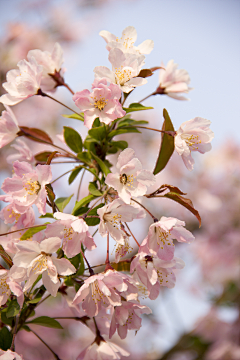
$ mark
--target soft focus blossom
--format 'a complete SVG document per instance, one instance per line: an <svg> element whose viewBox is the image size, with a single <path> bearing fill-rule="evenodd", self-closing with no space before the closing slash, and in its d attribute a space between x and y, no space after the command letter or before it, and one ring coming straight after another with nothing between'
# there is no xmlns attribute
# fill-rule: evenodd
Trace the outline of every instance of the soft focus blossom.
<svg viewBox="0 0 240 360"><path fill-rule="evenodd" d="M47 193L45 187L51 180L52 176L51 171L51 167L48 165L38 165L34 170L31 165L26 162L14 161L13 168L15 172L12 178L6 178L3 183L2 190L12 197L16 208L20 212L22 207L28 207L34 204L38 207L39 212L42 214L46 214L46 199Z"/></svg>
<svg viewBox="0 0 240 360"><path fill-rule="evenodd" d="M169 95L168 96L178 100L189 100L185 97L178 94L182 93L187 93L192 89L187 85L190 83L190 79L189 75L187 71L183 69L177 69L178 65L172 60L170 60L165 68L164 63L161 63L161 67L164 69L160 69L159 78L159 86L156 93Z"/></svg>
<svg viewBox="0 0 240 360"><path fill-rule="evenodd" d="M7 80L8 81L2 84L3 88L9 93L5 94L0 97L0 102L6 105L14 105L20 102L25 99L37 94L37 93L40 88L40 84L43 70L42 66L39 66L36 61L32 56L29 61L23 60L19 61L17 65L19 68L19 70L9 70L6 76Z"/></svg>
<svg viewBox="0 0 240 360"><path fill-rule="evenodd" d="M43 283L47 290L52 296L56 296L60 283L58 275L70 275L76 272L75 268L68 260L64 258L58 259L51 254L56 252L61 245L61 240L57 237L52 237L43 240L40 244L35 241L25 241L17 244L18 251L14 257L13 260L14 265L28 269L27 271L28 280L24 287L24 291L28 290L33 284L39 275L42 274L42 279Z"/></svg>
<svg viewBox="0 0 240 360"><path fill-rule="evenodd" d="M137 218L138 218L139 214L141 210L139 208L126 204L120 199L116 199L109 204L108 204L97 210L97 212L100 217L99 233L103 236L106 236L108 232L116 242L124 246L124 239L127 237L126 232L124 232L122 222L130 222Z"/></svg>
<svg viewBox="0 0 240 360"><path fill-rule="evenodd" d="M108 87L106 79L95 79L95 80L92 86L93 91L91 92L86 89L82 91L75 93L73 99L77 107L84 112L84 124L90 129L95 119L98 117L101 122L108 124L114 120L122 117L127 113L123 110L119 100L121 97L121 91L118 86L112 83Z"/></svg>
<svg viewBox="0 0 240 360"><path fill-rule="evenodd" d="M64 60L63 59L63 51L59 43L55 43L55 44L51 53L47 51L42 51L38 49L29 51L27 57L29 61L33 58L35 59L37 64L42 66L43 70L40 86L42 91L53 91L57 84L53 77L54 75L58 75L62 76L64 71L61 71L62 64Z"/></svg>
<svg viewBox="0 0 240 360"><path fill-rule="evenodd" d="M94 241L88 230L88 226L84 220L69 214L65 214L60 212L55 212L54 216L58 221L48 225L45 232L46 236L51 237L57 234L63 241L63 250L67 257L71 258L80 253L81 251L81 244L83 244L88 250L92 250L96 248Z"/></svg>
<svg viewBox="0 0 240 360"><path fill-rule="evenodd" d="M12 351L9 349L6 351L2 351L4 350L0 349L0 360L24 360L21 355L17 354L17 353Z"/></svg>
<svg viewBox="0 0 240 360"><path fill-rule="evenodd" d="M154 42L151 40L146 40L138 46L134 46L134 44L137 39L137 33L136 29L132 26L129 26L124 29L122 33L122 37L120 39L108 31L104 30L99 33L100 36L105 40L107 44L106 47L109 51L113 48L117 48L121 49L124 53L143 54L148 54L152 51L154 46Z"/></svg>
<svg viewBox="0 0 240 360"><path fill-rule="evenodd" d="M181 155L185 165L189 171L193 169L194 161L191 155L191 151L197 151L203 154L204 153L210 151L212 147L210 143L214 137L214 133L210 129L209 127L211 123L210 121L199 117L190 120L183 123L178 130L175 136L175 148L179 155Z"/></svg>
<svg viewBox="0 0 240 360"><path fill-rule="evenodd" d="M1 194L0 199L1 200L5 202L10 202L10 204L4 207L0 212L0 219L4 221L5 224L12 224L15 222L13 230L22 228L34 225L35 221L35 219L34 210L30 207L21 207L21 212L18 212L15 207L14 200L11 196L2 195Z"/></svg>
<svg viewBox="0 0 240 360"><path fill-rule="evenodd" d="M143 170L140 161L135 157L135 153L133 149L128 148L123 151L119 154L117 165L116 163L117 172L113 174L113 173L107 175L106 180L106 184L113 187L117 191L119 196L125 203L130 204L131 196L136 197L142 196L146 194L147 188L155 183L155 176L151 172L147 170Z"/></svg>
<svg viewBox="0 0 240 360"><path fill-rule="evenodd" d="M124 356L129 356L130 354L117 345L111 342L107 341L105 341L102 337L101 340L93 342L92 344L85 349L78 355L77 360L117 360L121 359L121 355Z"/></svg>
<svg viewBox="0 0 240 360"><path fill-rule="evenodd" d="M25 161L33 165L37 162L36 161L32 152L28 146L24 141L20 139L16 139L16 143L10 146L12 147L19 152L15 153L14 153L8 156L7 158L7 162L10 164L17 160L20 161Z"/></svg>
<svg viewBox="0 0 240 360"><path fill-rule="evenodd" d="M145 305L141 305L137 302L128 302L124 301L121 306L117 306L115 307L110 327L109 338L111 338L117 329L117 332L121 339L126 338L127 334L127 330L139 330L141 326L142 321L140 315L146 313L144 314L148 314L152 313L151 309Z"/></svg>
<svg viewBox="0 0 240 360"><path fill-rule="evenodd" d="M152 254L157 255L160 259L165 260L171 260L174 256L174 247L173 238L181 242L185 242L189 243L195 239L192 233L184 228L186 222L173 218L161 217L161 219L150 226L147 238L147 244L149 249Z"/></svg>
<svg viewBox="0 0 240 360"><path fill-rule="evenodd" d="M124 54L120 49L114 48L110 50L108 58L112 65L112 71L108 68L104 66L99 66L94 68L94 71L96 78L106 78L110 83L117 84L121 89L124 93L128 93L134 89L135 87L143 85L147 83L147 80L138 76L141 69L144 64L144 55Z"/></svg>
<svg viewBox="0 0 240 360"><path fill-rule="evenodd" d="M18 123L16 118L14 114L10 108L6 105L5 104L6 110L2 112L2 116L0 118L0 148L4 147L4 146L12 141L16 138L19 131Z"/></svg>

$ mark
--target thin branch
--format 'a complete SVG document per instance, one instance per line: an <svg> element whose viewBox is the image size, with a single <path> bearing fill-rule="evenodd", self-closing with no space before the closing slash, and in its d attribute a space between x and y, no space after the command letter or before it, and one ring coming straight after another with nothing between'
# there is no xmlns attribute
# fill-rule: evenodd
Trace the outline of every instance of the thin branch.
<svg viewBox="0 0 240 360"><path fill-rule="evenodd" d="M13 334L12 341L11 345L10 350L14 351L15 349L15 344L14 346L15 339L17 332L18 323L19 319L19 315L17 315L16 318L15 327L14 325Z"/></svg>
<svg viewBox="0 0 240 360"><path fill-rule="evenodd" d="M32 226L24 228L23 228L16 230L5 233L0 234L0 236L3 236L18 232L33 228L40 227L40 226L44 226L44 224L39 224L37 225Z"/></svg>
<svg viewBox="0 0 240 360"><path fill-rule="evenodd" d="M83 178L86 171L84 168L82 175L81 176L81 177L78 189L77 194L77 201L78 201L80 193L80 189L82 184Z"/></svg>
<svg viewBox="0 0 240 360"><path fill-rule="evenodd" d="M70 86L65 83L62 85L65 86L71 93L72 94L74 95L75 94L73 90L69 87Z"/></svg>
<svg viewBox="0 0 240 360"><path fill-rule="evenodd" d="M145 209L145 210L154 220L154 222L157 222L158 220L147 208L136 200L131 198L131 200L135 202L141 206L141 207Z"/></svg>
<svg viewBox="0 0 240 360"><path fill-rule="evenodd" d="M81 252L87 264L90 275L90 276L94 275L94 272L91 267L88 261L85 256L84 252L81 250Z"/></svg>
<svg viewBox="0 0 240 360"><path fill-rule="evenodd" d="M174 137L176 134L176 132L174 131L166 131L152 128L143 126L137 126L139 125L135 126L137 128L141 128L150 130L166 134Z"/></svg>
<svg viewBox="0 0 240 360"><path fill-rule="evenodd" d="M106 266L109 266L110 262L109 261L109 231L107 234L107 250L106 261L105 262Z"/></svg>
<svg viewBox="0 0 240 360"><path fill-rule="evenodd" d="M39 89L37 95L40 95L44 97L47 97L56 102L65 107L72 112L78 115L79 115L76 111L72 109L63 103L49 95L41 91L43 90Z"/></svg>
<svg viewBox="0 0 240 360"><path fill-rule="evenodd" d="M52 184L62 177L70 172L71 172L75 169L71 169L61 175L57 178L51 182L49 183Z"/></svg>
<svg viewBox="0 0 240 360"><path fill-rule="evenodd" d="M33 334L37 337L38 337L38 338L51 352L54 356L56 360L61 360L58 356L49 346L36 332L31 329L30 329Z"/></svg>
<svg viewBox="0 0 240 360"><path fill-rule="evenodd" d="M150 94L141 100L137 102L140 103L152 96L157 94L156 93L154 90L154 92Z"/></svg>
<svg viewBox="0 0 240 360"><path fill-rule="evenodd" d="M126 222L124 223L131 234L131 235L139 247L140 247L140 245L135 237L129 227L127 223Z"/></svg>

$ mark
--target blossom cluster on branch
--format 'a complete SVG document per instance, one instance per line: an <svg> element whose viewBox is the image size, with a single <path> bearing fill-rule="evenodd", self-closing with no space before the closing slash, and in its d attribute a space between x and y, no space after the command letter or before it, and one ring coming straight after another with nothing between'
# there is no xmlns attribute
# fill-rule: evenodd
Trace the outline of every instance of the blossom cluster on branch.
<svg viewBox="0 0 240 360"><path fill-rule="evenodd" d="M56 43L52 51L30 50L26 59L19 61L17 70L10 70L3 86L7 93L0 97L0 101L6 108L0 121L0 148L11 142L19 136L53 147L54 151L32 154L23 140L17 138L18 145L14 145L18 153L10 157L13 164L13 176L4 180L2 189L5 193L0 199L8 204L0 212L1 219L12 228L0 237L0 254L7 265L1 267L0 305L7 318L12 320L11 334L12 342L6 350L11 357L15 336L21 330L31 331L28 325L34 309L42 303L48 295L55 296L66 292L67 287L74 289L74 298L71 305L84 314L81 319L87 327L92 318L95 325L95 340L85 350L79 349L80 353L76 360L101 359L119 359L121 354L126 356L130 354L105 338L103 334L111 338L116 332L121 339L125 339L129 330L139 331L142 322L141 314L151 314L151 309L140 302L142 293L153 300L157 298L162 287L172 288L176 284L176 270L184 268L184 262L175 255L175 241L190 244L195 238L185 227L185 222L176 218L163 216L159 219L143 205L143 198L149 199L167 197L188 209L201 222L201 217L191 202L180 189L173 185L159 184L156 175L165 168L174 150L181 156L187 168L192 171L194 162L191 154L194 150L203 153L210 151L213 132L209 129L210 121L199 117L184 122L176 132L166 108L163 112L164 121L162 129L151 129L146 120L137 121L131 118L133 112L153 109L140 104L143 100L125 107L125 103L134 89L147 83L147 77L152 76L156 70L160 70L160 81L158 89L145 98L155 95L166 95L182 100L178 93L188 93L189 75L185 70L179 70L172 60L165 66L144 69L145 55L153 51L153 40L146 40L136 47L137 32L133 26L125 28L120 39L106 30L99 33L107 43L108 57L111 67L97 66L94 70L95 76L91 91L87 89L75 92L64 82L63 53L60 44ZM83 122L89 130L85 141L75 129L65 126L63 132L65 147L57 146L46 132L41 129L20 126L10 107L32 96L49 97L74 113L66 116ZM70 159L76 164L69 177L69 184L73 182L80 173L90 172L93 178L88 187L89 194L76 203L70 215L63 210L72 198L56 197L54 190L54 166L57 158ZM126 133L140 133L140 129L158 131L163 136L154 170L143 169L141 162L125 140L116 141L114 137ZM100 272L96 270L100 264L89 264L87 252L97 249L92 228L96 227L101 236L107 240L102 243L107 249L104 271ZM136 239L128 224L147 215L152 219L146 238ZM58 86L63 86L71 92L73 101L81 112L76 112L52 96ZM35 224L34 204L43 218L51 218L53 223ZM109 261L109 237L116 242L114 264ZM121 150L113 173L107 156L117 152ZM45 319L47 326L56 327L57 320L50 318ZM136 254L132 252L131 241L135 241L139 248ZM101 324L102 315L109 315L107 324ZM41 324L40 318L34 318L35 324ZM50 349L59 360L61 354L57 355ZM148 193L150 187L156 189ZM105 332L100 330L105 326Z"/></svg>

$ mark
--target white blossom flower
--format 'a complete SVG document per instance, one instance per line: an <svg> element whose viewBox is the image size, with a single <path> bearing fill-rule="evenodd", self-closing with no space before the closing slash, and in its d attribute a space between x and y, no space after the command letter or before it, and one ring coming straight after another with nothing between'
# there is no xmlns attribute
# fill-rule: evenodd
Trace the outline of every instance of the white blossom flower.
<svg viewBox="0 0 240 360"><path fill-rule="evenodd" d="M16 144L11 145L14 149L18 151L18 153L15 153L8 156L6 160L10 164L17 160L20 161L25 161L31 164L32 165L34 165L36 161L33 154L31 150L28 146L24 141L20 139L16 139Z"/></svg>
<svg viewBox="0 0 240 360"><path fill-rule="evenodd" d="M130 354L117 345L111 342L107 341L105 341L102 337L98 337L93 343L82 351L78 356L76 360L117 360L121 359L121 356L129 356Z"/></svg>
<svg viewBox="0 0 240 360"><path fill-rule="evenodd" d="M193 170L194 160L191 155L191 151L197 151L203 154L204 153L210 151L212 147L210 143L214 137L214 133L209 127L211 123L210 121L200 117L195 118L184 122L177 131L175 138L175 148L179 155L181 155L185 165L188 170Z"/></svg>
<svg viewBox="0 0 240 360"><path fill-rule="evenodd" d="M23 360L22 356L18 354L17 353L12 351L9 349L6 351L5 351L1 349L0 350L0 360Z"/></svg>

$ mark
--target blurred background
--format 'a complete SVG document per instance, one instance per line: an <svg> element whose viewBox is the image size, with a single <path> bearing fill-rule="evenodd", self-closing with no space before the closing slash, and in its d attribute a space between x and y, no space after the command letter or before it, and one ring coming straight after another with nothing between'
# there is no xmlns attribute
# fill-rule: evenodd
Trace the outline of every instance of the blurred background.
<svg viewBox="0 0 240 360"><path fill-rule="evenodd" d="M55 42L59 42L64 50L65 80L75 92L90 88L94 78L93 68L102 65L109 67L108 56L104 40L98 35L101 30L107 30L119 37L126 26L134 26L138 33L137 45L148 38L154 40L155 46L151 54L146 56L146 68L160 66L161 60L166 65L171 58L190 74L192 91L188 95L191 101L179 101L163 96L151 97L142 103L155 109L135 115L133 119L148 120L152 127L160 128L163 120L162 111L167 108L176 130L185 121L198 116L211 120L211 128L215 133L212 152L194 158L196 162L193 172L188 172L179 156L174 154L165 170L158 175L158 185L167 184L178 186L192 201L202 218L201 230L191 213L167 199L146 200L146 206L157 216L173 216L185 221L189 230L193 231L196 239L192 245L176 244L176 255L184 260L187 265L177 276L175 289L164 289L155 301L143 300L153 311L152 315L143 318L143 326L137 334L131 332L123 342L116 335L112 340L131 352L129 360L193 360L197 359L214 360L240 360L240 354L240 260L240 129L239 125L240 103L239 99L240 63L239 37L240 33L240 2L236 0L151 0L40 0L0 0L0 82L5 82L7 71L16 67L18 61L25 58L29 50L38 49L51 51ZM46 98L33 97L12 108L20 124L45 130L57 141L56 134L61 134L63 125L72 126L85 137L87 130L81 122L61 117L68 112L59 105ZM91 331L79 323L65 320L62 324L65 330L53 330L35 326L36 330L64 360L74 360L83 348L92 342L94 337ZM153 170L159 149L161 138L158 133L146 131L142 134L121 136L135 151L145 168ZM27 360L51 359L50 354L33 334L23 332L18 333L16 350ZM154 73L146 85L137 89L129 96L127 104L138 101L154 91L158 85L158 72ZM0 151L1 182L12 173L11 164L5 159L16 151L9 145ZM62 313L63 301L58 297L45 302L45 308L37 310L37 314L56 316ZM55 183L54 189L59 197L77 193L78 180L68 187L66 177ZM146 235L150 219L146 219L144 223L139 220L130 228L141 242ZM104 241L96 235L98 251L88 255L92 263L103 262L105 250L100 248ZM74 108L70 93L59 87L54 97ZM72 165L55 165L54 172L55 178L70 169ZM25 141L35 153L51 149L40 145ZM86 196L90 177L85 176L79 198ZM67 209L71 210L77 197L73 197ZM6 225L1 222L1 232L7 230ZM116 155L111 155L112 162L116 161ZM72 312L65 307L65 314ZM5 90L0 86L0 94Z"/></svg>

